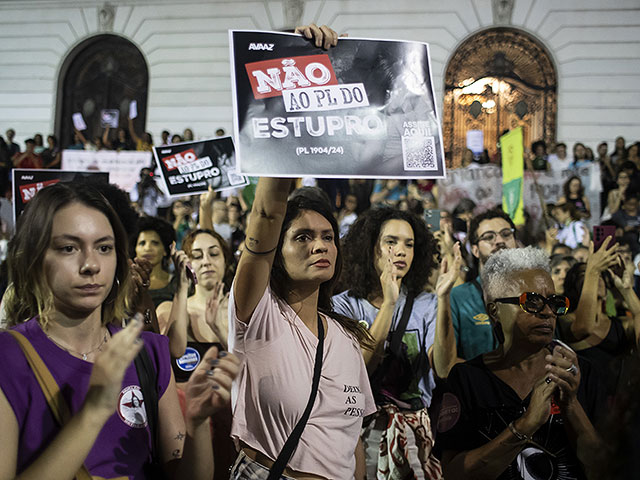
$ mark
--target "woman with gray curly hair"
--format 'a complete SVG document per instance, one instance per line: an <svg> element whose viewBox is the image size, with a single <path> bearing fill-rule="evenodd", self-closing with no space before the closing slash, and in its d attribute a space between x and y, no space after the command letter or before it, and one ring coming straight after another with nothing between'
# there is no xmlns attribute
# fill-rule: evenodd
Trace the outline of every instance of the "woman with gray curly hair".
<svg viewBox="0 0 640 480"><path fill-rule="evenodd" d="M597 408L600 399L599 388L588 363L578 358L570 348L553 339L557 317L565 313L569 305L566 296L555 294L547 255L541 249L527 248L501 250L490 257L481 274L487 311L493 324L499 345L496 350L455 366L449 375L438 420L438 443L441 449L444 475L447 479L481 479L586 478L586 473L593 468L594 453L600 448L600 441L590 420Z"/></svg>

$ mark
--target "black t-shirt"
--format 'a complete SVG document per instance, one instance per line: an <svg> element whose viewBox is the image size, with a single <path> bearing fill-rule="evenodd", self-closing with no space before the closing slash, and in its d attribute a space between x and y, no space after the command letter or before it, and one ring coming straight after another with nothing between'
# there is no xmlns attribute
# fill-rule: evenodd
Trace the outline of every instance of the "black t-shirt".
<svg viewBox="0 0 640 480"><path fill-rule="evenodd" d="M453 367L441 392L441 408L437 423L436 447L438 452L448 450L461 452L475 449L489 442L507 428L508 424L522 416L530 402L530 394L522 401L515 391L486 367L481 355L467 362ZM531 444L525 444L514 460L498 478L499 480L576 479L586 478L565 431L563 424L564 420L554 406L548 421L533 436L533 440L545 450ZM581 381L577 396L579 401L592 423L604 412L604 398L601 386L588 361L579 358Z"/></svg>

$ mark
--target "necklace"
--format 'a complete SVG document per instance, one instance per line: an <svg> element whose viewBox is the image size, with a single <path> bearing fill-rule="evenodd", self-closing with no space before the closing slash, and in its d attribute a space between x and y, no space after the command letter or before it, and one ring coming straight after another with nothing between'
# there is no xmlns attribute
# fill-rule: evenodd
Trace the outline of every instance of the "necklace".
<svg viewBox="0 0 640 480"><path fill-rule="evenodd" d="M85 353L79 352L65 346L61 344L52 337L45 331L43 330L46 336L54 343L59 347L71 354L75 356L81 356L82 360L87 361L89 355L97 351L100 351L103 346L107 341L108 337L108 330L106 330L103 338L97 346L91 350Z"/></svg>

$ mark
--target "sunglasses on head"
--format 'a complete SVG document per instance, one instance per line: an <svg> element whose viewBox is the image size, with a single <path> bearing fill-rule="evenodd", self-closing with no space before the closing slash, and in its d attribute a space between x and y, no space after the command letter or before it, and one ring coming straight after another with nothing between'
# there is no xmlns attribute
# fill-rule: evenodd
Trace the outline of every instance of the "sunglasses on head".
<svg viewBox="0 0 640 480"><path fill-rule="evenodd" d="M526 292L517 297L507 297L495 299L495 302L519 305L526 312L533 314L539 313L548 305L555 315L563 315L567 313L570 304L569 300L566 296L553 294L548 297L542 295L535 292Z"/></svg>

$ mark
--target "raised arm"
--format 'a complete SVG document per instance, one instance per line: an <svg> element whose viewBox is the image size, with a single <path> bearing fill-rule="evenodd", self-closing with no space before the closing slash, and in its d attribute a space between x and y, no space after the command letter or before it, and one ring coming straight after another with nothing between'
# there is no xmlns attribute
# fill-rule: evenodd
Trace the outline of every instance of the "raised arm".
<svg viewBox="0 0 640 480"><path fill-rule="evenodd" d="M610 268L609 272L614 281L616 287L621 294L625 304L632 317L623 317L622 322L628 337L633 338L637 349L640 344L640 301L633 288L633 277L634 265L630 261L625 267L622 277L618 277Z"/></svg>
<svg viewBox="0 0 640 480"><path fill-rule="evenodd" d="M104 146L109 149L112 149L112 145L109 139L109 135L110 127L107 125L103 133L102 140Z"/></svg>
<svg viewBox="0 0 640 480"><path fill-rule="evenodd" d="M212 204L215 197L215 193L210 185L208 193L201 194L200 198L199 207L199 222L200 228L204 229L213 230L212 213Z"/></svg>
<svg viewBox="0 0 640 480"><path fill-rule="evenodd" d="M436 287L436 292L438 304L437 309L434 344L429 348L429 357L431 365L435 373L439 378L446 379L454 364L465 361L457 356L456 338L451 316L450 293L456 281L462 262L459 242L453 247L453 262L449 264L446 258L442 260Z"/></svg>
<svg viewBox="0 0 640 480"><path fill-rule="evenodd" d="M286 210L287 199L292 179L260 178L256 190L256 194L250 215L245 241L245 246L236 271L234 287L234 293L236 312L239 320L248 323L269 282L271 267L274 259L280 232ZM296 27L295 32L314 42L315 46L327 49L338 44L338 34L326 25L319 27L314 24Z"/></svg>
<svg viewBox="0 0 640 480"><path fill-rule="evenodd" d="M584 218L587 219L591 217L591 208L590 203L588 197L584 196L583 199L585 205L586 213L584 214Z"/></svg>
<svg viewBox="0 0 640 480"><path fill-rule="evenodd" d="M269 282L271 269L275 254L283 221L286 211L287 199L292 181L291 179L266 178L260 178L257 186L255 199L250 215L245 241L245 246L237 268L234 285L234 296L237 315L239 320L248 323Z"/></svg>
<svg viewBox="0 0 640 480"><path fill-rule="evenodd" d="M612 214L616 212L620 209L620 206L624 193L622 190L622 187L617 187L619 188L609 191L607 199L607 205L609 208L609 213Z"/></svg>
<svg viewBox="0 0 640 480"><path fill-rule="evenodd" d="M178 285L172 302L164 302L158 306L156 312L161 335L166 335L169 339L169 347L171 355L176 358L181 357L185 352L187 345L187 327L189 320L187 308L189 281L186 275L186 266L188 259L185 252L175 250L175 244L171 244L171 254L175 267L175 274L178 275Z"/></svg>
<svg viewBox="0 0 640 480"><path fill-rule="evenodd" d="M136 134L132 118L128 118L128 127L130 135L132 139L136 144L140 141L140 137Z"/></svg>
<svg viewBox="0 0 640 480"><path fill-rule="evenodd" d="M400 282L397 276L397 268L393 263L391 252L388 252L388 257L380 276L380 281L382 293L382 302L377 315L370 327L369 332L373 339L374 347L371 349L363 348L362 352L365 363L369 372L373 372L383 358L384 347L392 322L393 316L400 291Z"/></svg>
<svg viewBox="0 0 640 480"><path fill-rule="evenodd" d="M589 255L586 266L583 285L579 301L576 309L574 313L574 319L571 325L571 331L576 340L581 340L592 334L598 325L598 286L600 277L603 272L618 262L617 245L607 248L612 241L611 237L607 237L598 250L594 252L594 246L592 241L589 245Z"/></svg>
<svg viewBox="0 0 640 480"><path fill-rule="evenodd" d="M88 143L85 137L81 131L77 129L73 129L75 130L75 132L82 143L82 144L86 146L87 142Z"/></svg>

